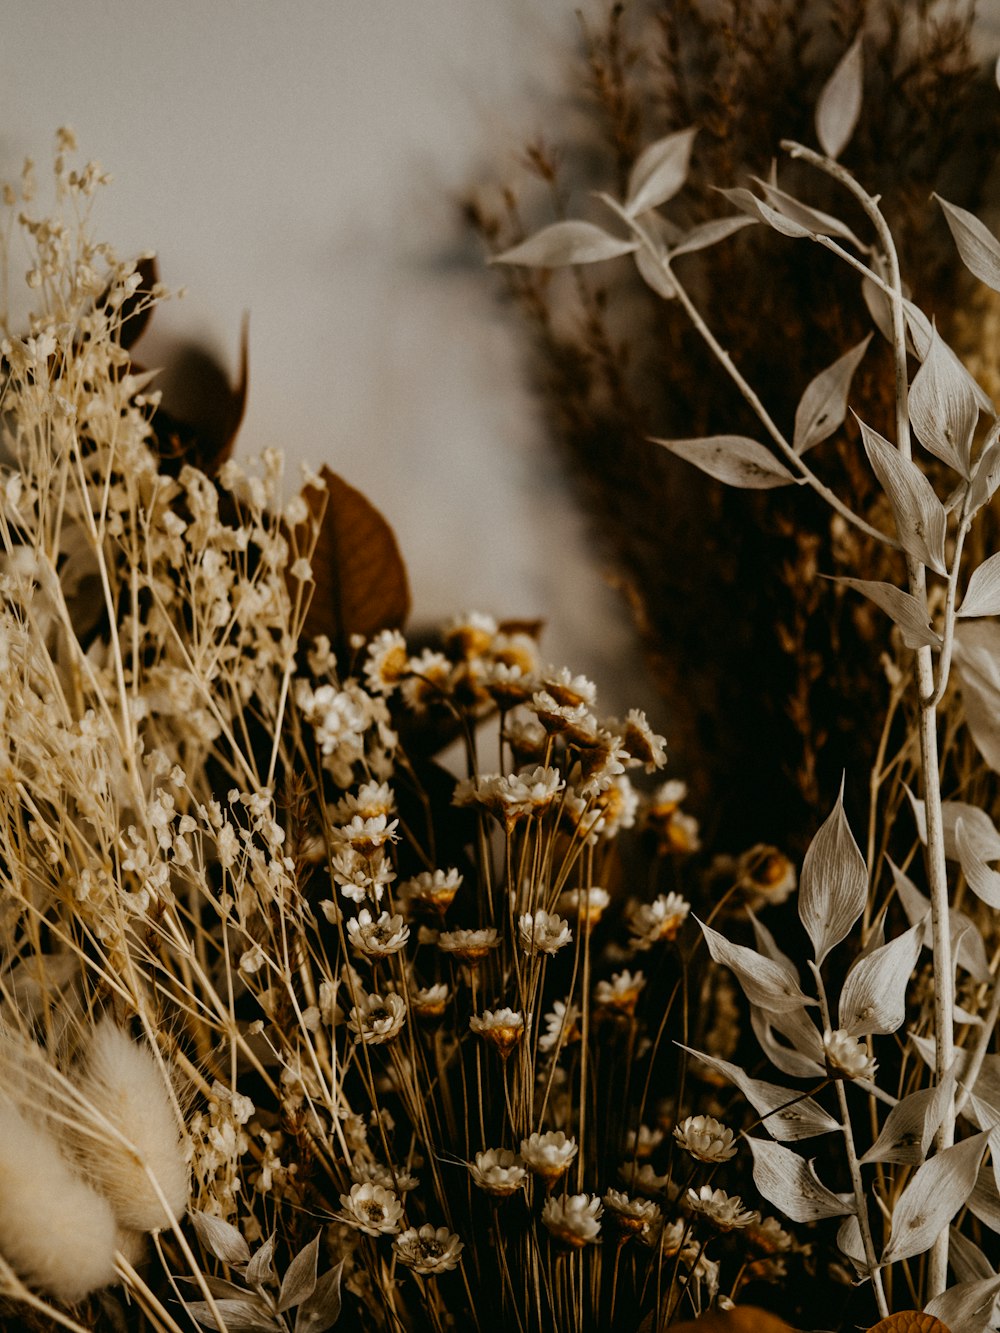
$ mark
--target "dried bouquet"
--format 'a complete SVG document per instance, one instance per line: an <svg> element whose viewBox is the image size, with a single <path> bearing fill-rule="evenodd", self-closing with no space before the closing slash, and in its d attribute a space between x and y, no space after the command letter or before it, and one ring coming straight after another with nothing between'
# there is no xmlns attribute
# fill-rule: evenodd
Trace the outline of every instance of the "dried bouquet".
<svg viewBox="0 0 1000 1333"><path fill-rule="evenodd" d="M646 147L611 209L620 230L565 219L503 256L510 264L577 265L628 255L663 298L678 302L759 416L770 444L731 435L670 442L669 449L730 483L766 489L799 481L906 566L908 585L853 578L885 621L887 706L862 853L840 799L812 839L801 872L773 845L712 857L644 713L602 717L594 683L540 658L539 626L464 613L433 635L405 639L406 578L390 532L366 500L327 470L285 499L277 452L246 468L230 456L247 376L232 393L214 441L169 418L132 348L161 290L150 258L123 262L91 237L91 202L105 180L97 164L76 167L71 133L57 139L54 212L36 213L33 170L7 192L6 264L23 241L35 313L2 341L0 716L0 1313L10 1327L322 1333L323 1329L637 1330L856 1326L913 1310L955 1333L995 1326L997 1057L990 1049L1000 1001L995 975L1000 835L994 823L998 655L989 617L1000 610L995 556L968 570L967 536L1000 480L994 406L901 285L893 240L876 200L835 161L857 118L863 55L855 45L823 92L817 119L823 153L789 148L856 198L874 241L771 185L763 196L735 188L735 213L677 233L658 219L684 185L693 134L683 128ZM894 358L898 449L865 427L865 450L896 532L859 517L805 457L841 427L860 346L808 383L788 436L712 334L683 282L685 258L762 223L800 245L818 243L866 279ZM977 277L1000 285L1000 245L972 214L946 204L959 251ZM908 449L909 425L951 477L942 497Z"/></svg>

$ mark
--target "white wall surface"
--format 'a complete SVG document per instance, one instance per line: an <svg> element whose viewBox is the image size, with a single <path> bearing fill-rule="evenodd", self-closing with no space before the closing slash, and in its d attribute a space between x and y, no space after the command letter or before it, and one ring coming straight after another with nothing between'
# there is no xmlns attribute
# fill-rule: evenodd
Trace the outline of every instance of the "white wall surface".
<svg viewBox="0 0 1000 1333"><path fill-rule="evenodd" d="M154 248L167 284L188 286L187 299L160 309L142 357L158 365L176 338L200 339L233 366L242 311L251 311L250 397L240 444L243 455L277 444L294 460L329 463L380 506L395 528L410 568L416 620L427 621L469 608L546 618L549 655L597 678L608 711L646 703L662 723L618 597L609 588L526 390L518 332L496 306L491 276L453 259L462 247L452 200L469 183L500 170L563 94L579 0L136 0L7 0L0 30L0 174L14 174L26 152L45 163L55 127L71 123L86 156L97 156L116 178L101 210L102 231L124 252ZM994 41L998 2L986 6Z"/></svg>

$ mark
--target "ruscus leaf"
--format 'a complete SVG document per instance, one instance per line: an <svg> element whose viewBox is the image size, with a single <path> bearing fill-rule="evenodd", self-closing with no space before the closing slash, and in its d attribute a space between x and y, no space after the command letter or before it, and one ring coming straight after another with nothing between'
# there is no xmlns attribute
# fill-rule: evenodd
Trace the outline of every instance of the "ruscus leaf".
<svg viewBox="0 0 1000 1333"><path fill-rule="evenodd" d="M250 1252L246 1241L239 1230L234 1226L222 1219L203 1211L192 1211L191 1216L200 1241L215 1257L228 1264L240 1265L250 1262Z"/></svg>
<svg viewBox="0 0 1000 1333"><path fill-rule="evenodd" d="M898 539L906 551L940 574L946 575L945 550L947 519L944 507L921 469L874 430L859 420L865 447L871 465L890 502L895 520Z"/></svg>
<svg viewBox="0 0 1000 1333"><path fill-rule="evenodd" d="M1000 244L986 226L972 213L948 202L939 195L934 195L941 207L962 261L973 275L993 290L1000 292Z"/></svg>
<svg viewBox="0 0 1000 1333"><path fill-rule="evenodd" d="M733 971L751 1004L764 1006L774 1012L793 1009L812 1002L801 992L797 977L792 969L761 956L754 950L730 941L710 927L699 921L711 958Z"/></svg>
<svg viewBox="0 0 1000 1333"><path fill-rule="evenodd" d="M853 1207L822 1185L809 1165L794 1152L772 1141L747 1138L753 1157L753 1176L756 1187L765 1198L793 1221L801 1223L850 1214Z"/></svg>
<svg viewBox="0 0 1000 1333"><path fill-rule="evenodd" d="M720 242L736 232L754 223L755 219L750 216L738 215L709 221L695 227L683 235L682 239L669 249L671 258L681 255L702 250Z"/></svg>
<svg viewBox="0 0 1000 1333"><path fill-rule="evenodd" d="M978 1170L989 1136L988 1132L981 1132L935 1154L918 1168L907 1184L893 1210L891 1235L881 1257L881 1264L889 1264L911 1258L929 1249L957 1211L966 1203L975 1186Z"/></svg>
<svg viewBox="0 0 1000 1333"><path fill-rule="evenodd" d="M341 1288L343 1271L347 1260L343 1258L336 1266L320 1277L313 1292L302 1304L297 1313L294 1333L325 1333L340 1317L342 1299Z"/></svg>
<svg viewBox="0 0 1000 1333"><path fill-rule="evenodd" d="M824 152L830 158L837 159L852 136L859 117L862 103L863 75L862 38L859 34L840 60L821 92L817 104L815 116L817 137Z"/></svg>
<svg viewBox="0 0 1000 1333"><path fill-rule="evenodd" d="M551 224L510 249L494 257L491 262L549 268L601 262L628 254L638 249L639 242L616 237L596 225L580 220L568 220Z"/></svg>
<svg viewBox="0 0 1000 1333"><path fill-rule="evenodd" d="M814 1100L799 1091L748 1076L741 1067L725 1060L684 1047L694 1056L720 1073L737 1086L760 1117L762 1126L774 1139L784 1142L797 1141L839 1129L841 1125Z"/></svg>
<svg viewBox="0 0 1000 1333"><path fill-rule="evenodd" d="M929 1301L925 1308L925 1313L934 1315L951 1330L967 1330L971 1333L975 1329L988 1330L993 1324L993 1312L1000 1289L1000 1276L994 1276L990 1278L956 1284Z"/></svg>
<svg viewBox="0 0 1000 1333"><path fill-rule="evenodd" d="M928 451L968 479L971 473L970 458L973 435L977 421L979 406L967 372L934 329L929 350L911 385L909 397L909 410L912 426L919 440Z"/></svg>
<svg viewBox="0 0 1000 1333"><path fill-rule="evenodd" d="M767 489L795 483L797 479L783 466L765 446L746 437L723 435L685 440L651 439L672 453L697 467L717 480L736 487L751 489Z"/></svg>
<svg viewBox="0 0 1000 1333"><path fill-rule="evenodd" d="M671 133L649 145L639 155L630 172L624 210L633 217L667 202L681 189L687 177L693 143L698 128L693 127Z"/></svg>
<svg viewBox="0 0 1000 1333"><path fill-rule="evenodd" d="M989 557L972 572L967 585L965 595L956 615L962 617L985 617L1000 614L1000 551Z"/></svg>
<svg viewBox="0 0 1000 1333"><path fill-rule="evenodd" d="M845 938L864 910L868 891L868 873L865 861L849 827L843 807L841 791L833 810L810 843L803 862L798 899L798 907L800 918L813 946L816 963L820 965L831 949Z"/></svg>
<svg viewBox="0 0 1000 1333"><path fill-rule="evenodd" d="M885 612L901 630L904 644L912 650L927 645L938 649L941 644L940 638L930 627L926 603L889 583L842 577L834 581L855 589Z"/></svg>
<svg viewBox="0 0 1000 1333"><path fill-rule="evenodd" d="M871 340L870 335L814 377L806 387L796 410L793 440L794 451L801 455L832 435L842 424L846 416L848 395L851 382Z"/></svg>
<svg viewBox="0 0 1000 1333"><path fill-rule="evenodd" d="M316 1287L319 1246L322 1230L290 1261L281 1285L278 1302L278 1313L283 1313L306 1300Z"/></svg>
<svg viewBox="0 0 1000 1333"><path fill-rule="evenodd" d="M905 1001L906 988L920 953L924 932L924 923L919 923L857 962L848 974L841 993L839 1009L840 1026L856 1037L895 1032L902 1024L906 1016Z"/></svg>
<svg viewBox="0 0 1000 1333"><path fill-rule="evenodd" d="M943 1118L954 1089L954 1075L950 1074L940 1086L919 1089L900 1100L890 1111L876 1141L860 1160L863 1164L879 1161L918 1165L924 1160L934 1136Z"/></svg>
<svg viewBox="0 0 1000 1333"><path fill-rule="evenodd" d="M956 628L953 661L960 688L967 724L975 744L986 763L995 772L1000 772L1000 624L991 620L966 620Z"/></svg>

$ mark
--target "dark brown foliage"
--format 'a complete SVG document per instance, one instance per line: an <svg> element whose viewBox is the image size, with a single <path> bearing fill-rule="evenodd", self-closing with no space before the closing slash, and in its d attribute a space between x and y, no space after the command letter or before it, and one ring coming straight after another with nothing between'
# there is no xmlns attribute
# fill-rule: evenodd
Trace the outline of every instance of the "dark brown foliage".
<svg viewBox="0 0 1000 1333"><path fill-rule="evenodd" d="M845 765L863 781L885 697L878 657L888 639L888 624L819 573L879 576L877 551L831 522L828 509L799 488L761 493L727 491L647 442L649 433L672 439L735 431L761 438L759 426L674 304L654 296L625 261L570 274L505 269L509 290L531 333L533 373L551 423L610 555L666 699L673 752L682 756L707 824L721 823L726 846L766 839L801 841L814 818L830 808ZM688 186L664 211L681 227L732 211L715 188L747 184L747 174L766 176L776 155L781 186L869 234L852 201L825 179L782 157L782 137L814 144L813 111L821 87L860 28L864 36L865 106L843 160L867 187L881 192L915 297L945 331L969 288L929 194L934 190L975 210L997 149L996 92L975 69L970 50L971 5L955 5L932 18L929 4L904 0L671 0L636 0L585 26L577 77L586 99L558 148L536 141L524 157L528 178L467 203L467 217L494 252L559 215L598 217L590 191L622 187L642 146L687 124L699 127ZM818 247L753 226L713 249L679 260L679 270L706 317L780 425L790 430L798 398L809 379L871 329L854 275ZM856 509L888 525L853 422L810 456L819 472ZM851 404L868 423L892 436L892 371L888 348L875 338L853 386Z"/></svg>

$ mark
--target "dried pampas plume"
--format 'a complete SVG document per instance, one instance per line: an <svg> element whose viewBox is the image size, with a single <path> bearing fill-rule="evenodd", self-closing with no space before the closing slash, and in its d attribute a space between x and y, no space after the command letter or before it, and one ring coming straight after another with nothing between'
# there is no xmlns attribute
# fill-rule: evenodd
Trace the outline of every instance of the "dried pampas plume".
<svg viewBox="0 0 1000 1333"><path fill-rule="evenodd" d="M114 1254L117 1243L117 1224L108 1200L76 1175L61 1155L55 1138L45 1129L31 1123L15 1108L0 1102L0 1255L26 1283L69 1305L115 1280Z"/></svg>
<svg viewBox="0 0 1000 1333"><path fill-rule="evenodd" d="M182 1216L188 1201L188 1170L178 1117L164 1074L149 1048L134 1041L110 1019L103 1019L92 1034L77 1085L88 1108L91 1123L85 1132L74 1134L74 1147L85 1174L109 1201L122 1227L151 1232Z"/></svg>

